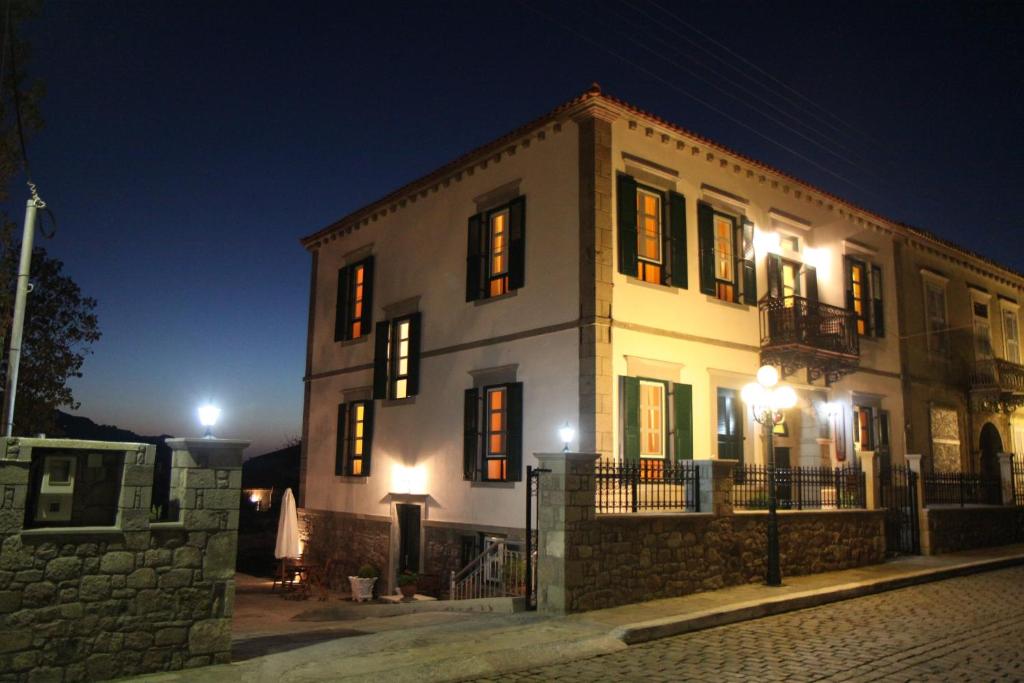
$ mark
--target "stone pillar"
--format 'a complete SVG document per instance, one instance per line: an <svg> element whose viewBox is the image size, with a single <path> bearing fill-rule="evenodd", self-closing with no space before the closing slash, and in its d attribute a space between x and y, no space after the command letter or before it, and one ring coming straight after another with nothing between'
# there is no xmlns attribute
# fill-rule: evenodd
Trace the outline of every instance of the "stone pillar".
<svg viewBox="0 0 1024 683"><path fill-rule="evenodd" d="M540 468L550 470L539 475L538 520L537 603L541 614L564 614L572 610L573 587L580 582L585 565L589 560L580 554L581 534L595 517L595 463L599 456L595 453L535 453Z"/></svg>
<svg viewBox="0 0 1024 683"><path fill-rule="evenodd" d="M31 462L31 449L22 449L18 438L7 438L3 440L0 452L0 540L6 535L19 533L23 527L29 480L29 470Z"/></svg>
<svg viewBox="0 0 1024 683"><path fill-rule="evenodd" d="M712 513L716 515L733 515L732 493L734 468L737 464L737 460L714 460L698 460L694 461L699 471L699 513Z"/></svg>
<svg viewBox="0 0 1024 683"><path fill-rule="evenodd" d="M860 462L865 484L865 506L867 510L875 510L881 508L878 467L879 461L877 453L873 451L862 451L860 455Z"/></svg>
<svg viewBox="0 0 1024 683"><path fill-rule="evenodd" d="M201 536L205 541L202 557L202 581L211 583L213 604L208 618L194 622L188 630L188 652L193 658L212 657L214 662L228 661L230 657L231 619L233 610L235 562L239 513L242 455L249 441L205 438L178 438L166 440L172 450L171 501L179 506L178 523L193 537Z"/></svg>
<svg viewBox="0 0 1024 683"><path fill-rule="evenodd" d="M931 554L931 548L927 509L925 505L923 480L921 467L922 459L922 454L913 454L907 453L906 458L910 470L916 474L916 487L915 492L918 510L919 532L920 545L922 554L926 555Z"/></svg>
<svg viewBox="0 0 1024 683"><path fill-rule="evenodd" d="M1015 484L1013 476L1013 453L998 453L1002 488L1002 505L1015 506Z"/></svg>

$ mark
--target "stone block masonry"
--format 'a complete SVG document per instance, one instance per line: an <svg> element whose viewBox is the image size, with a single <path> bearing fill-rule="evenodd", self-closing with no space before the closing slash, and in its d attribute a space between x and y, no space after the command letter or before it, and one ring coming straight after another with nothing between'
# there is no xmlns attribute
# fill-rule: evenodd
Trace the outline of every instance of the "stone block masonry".
<svg viewBox="0 0 1024 683"><path fill-rule="evenodd" d="M337 512L304 509L300 511L300 524L305 556L313 563L324 567L329 559L333 566L332 577L344 590L348 590L347 577L355 575L363 564L371 564L380 574L377 589L383 590L389 562L391 522L384 518L369 517Z"/></svg>
<svg viewBox="0 0 1024 683"><path fill-rule="evenodd" d="M172 500L181 506L178 522L149 523L149 510L155 447L139 444L8 438L0 447L0 490L14 488L0 503L0 589L0 681L89 681L229 662L241 457L247 442L212 439L169 439L174 459ZM123 451L124 459L116 525L108 527L52 527L24 528L32 450L41 449Z"/></svg>

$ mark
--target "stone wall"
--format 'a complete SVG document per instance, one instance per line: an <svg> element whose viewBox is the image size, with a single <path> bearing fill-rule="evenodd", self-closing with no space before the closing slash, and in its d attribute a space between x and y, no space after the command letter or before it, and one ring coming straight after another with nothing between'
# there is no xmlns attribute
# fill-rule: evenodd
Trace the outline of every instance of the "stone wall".
<svg viewBox="0 0 1024 683"><path fill-rule="evenodd" d="M922 553L935 554L1015 543L1024 541L1024 508L989 506L965 507L933 507L921 511L923 525L926 531L922 536Z"/></svg>
<svg viewBox="0 0 1024 683"><path fill-rule="evenodd" d="M765 580L767 513L742 513L724 516L711 514L649 515L641 514L598 516L567 535L568 552L565 575L567 612L578 612L717 589ZM883 561L885 553L883 511L840 511L832 512L780 512L780 556L783 577L850 568Z"/></svg>
<svg viewBox="0 0 1024 683"><path fill-rule="evenodd" d="M230 661L230 632L234 590L234 567L242 452L245 441L169 439L173 452L172 498L181 504L179 521L150 525L149 510L154 454L153 445L8 438L0 451L0 486L4 487L0 510L0 681L90 681ZM124 452L124 465L117 521L114 527L23 528L32 449L53 447Z"/></svg>
<svg viewBox="0 0 1024 683"><path fill-rule="evenodd" d="M342 583L341 587L347 591L346 577L356 574L361 566L368 563L377 569L382 579L378 581L378 590L383 587L383 580L389 568L390 536L391 526L390 521L338 512L304 509L299 511L301 532L304 543L304 554L313 563L323 566L331 559L334 567L333 578Z"/></svg>

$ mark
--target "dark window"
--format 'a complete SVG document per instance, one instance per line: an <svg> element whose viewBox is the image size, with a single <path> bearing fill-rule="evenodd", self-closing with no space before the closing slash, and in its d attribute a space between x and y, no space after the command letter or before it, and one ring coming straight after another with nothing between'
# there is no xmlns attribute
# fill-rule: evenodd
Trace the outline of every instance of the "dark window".
<svg viewBox="0 0 1024 683"><path fill-rule="evenodd" d="M335 340L339 341L356 339L369 334L372 324L373 257L371 256L358 262L339 269L337 290Z"/></svg>
<svg viewBox="0 0 1024 683"><path fill-rule="evenodd" d="M30 484L25 509L25 527L54 526L71 527L116 525L125 453L110 451L88 451L44 448L35 448L29 470Z"/></svg>
<svg viewBox="0 0 1024 683"><path fill-rule="evenodd" d="M343 403L338 406L336 459L335 474L345 476L369 476L370 472L373 423L373 401L354 401L347 404Z"/></svg>
<svg viewBox="0 0 1024 683"><path fill-rule="evenodd" d="M466 301L495 297L523 287L525 282L525 196L520 196L506 204L472 216L468 219L468 235Z"/></svg>
<svg viewBox="0 0 1024 683"><path fill-rule="evenodd" d="M522 417L522 383L509 383L466 390L464 398L464 479L476 481L521 481Z"/></svg>
<svg viewBox="0 0 1024 683"><path fill-rule="evenodd" d="M687 267L685 199L680 193L662 191L649 186L639 185L631 175L619 174L617 187L618 205L617 217L618 231L619 272L647 282L687 288Z"/></svg>
<svg viewBox="0 0 1024 683"><path fill-rule="evenodd" d="M726 388L717 388L717 409L718 455L719 459L733 459L743 463L743 408L737 390Z"/></svg>
<svg viewBox="0 0 1024 683"><path fill-rule="evenodd" d="M700 249L701 291L724 301L753 305L757 303L755 261L753 239L753 223L743 216L733 216L715 209L702 201L698 206L698 240Z"/></svg>
<svg viewBox="0 0 1024 683"><path fill-rule="evenodd" d="M412 397L418 393L419 385L419 374L421 323L421 313L414 314L384 322L378 323L376 327L374 381L374 398L381 398L398 400Z"/></svg>

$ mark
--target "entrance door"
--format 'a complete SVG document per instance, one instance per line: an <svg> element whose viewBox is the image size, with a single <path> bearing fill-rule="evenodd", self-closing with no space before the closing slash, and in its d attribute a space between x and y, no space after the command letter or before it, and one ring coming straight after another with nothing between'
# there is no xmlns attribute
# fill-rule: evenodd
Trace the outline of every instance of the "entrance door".
<svg viewBox="0 0 1024 683"><path fill-rule="evenodd" d="M419 572L420 566L420 506L412 504L397 504L397 513L399 528L399 543L398 572Z"/></svg>
<svg viewBox="0 0 1024 683"><path fill-rule="evenodd" d="M774 447L774 455L776 471L776 498L778 507L784 509L790 509L792 506L792 475L790 455L790 447Z"/></svg>

